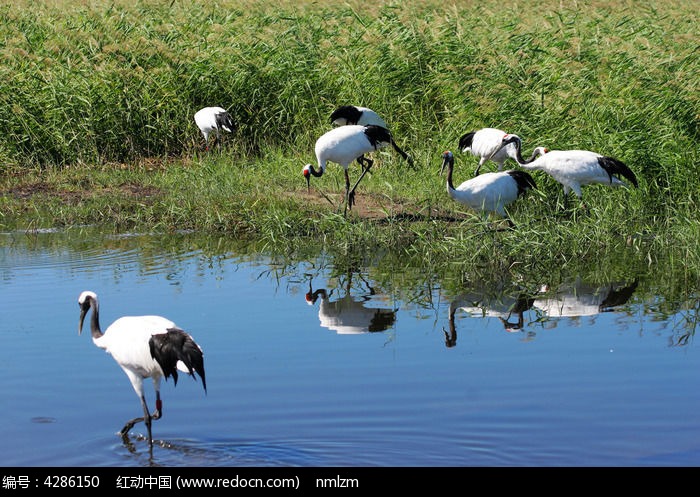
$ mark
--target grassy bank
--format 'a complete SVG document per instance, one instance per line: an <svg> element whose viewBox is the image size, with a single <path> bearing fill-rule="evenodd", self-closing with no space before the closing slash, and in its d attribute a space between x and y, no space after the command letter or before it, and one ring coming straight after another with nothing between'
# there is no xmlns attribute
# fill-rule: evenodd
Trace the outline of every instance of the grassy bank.
<svg viewBox="0 0 700 497"><path fill-rule="evenodd" d="M31 10L20 2L0 7L0 26L6 35L0 50L0 191L3 229L100 224L112 230L191 230L260 239L269 247L313 245L336 252L398 253L407 260L444 268L480 265L567 267L617 259L632 268L658 264L696 276L700 267L698 215L700 147L700 35L697 8L685 1L560 2L535 0L508 6L493 0L478 3L433 1L358 3L222 1L204 4L189 2L96 2L31 2ZM528 153L536 144L555 149L589 149L620 158L638 175L639 190L614 190L600 186L583 189L590 211L561 213L561 187L543 174L534 175L540 189L512 207L516 231L494 232L480 219L449 200L439 171L441 151L451 149L457 153L456 180L469 178L477 159L456 152L459 135L484 126L495 126L521 135ZM337 207L343 184L341 168L332 164L307 193L301 166L314 160L313 143L330 125L327 117L340 104L371 106L386 118L400 144L416 158L413 170L389 150L377 153L374 171L358 188L357 209L345 218ZM220 153L201 153L201 138L191 116L207 104L229 108L238 125Z"/></svg>

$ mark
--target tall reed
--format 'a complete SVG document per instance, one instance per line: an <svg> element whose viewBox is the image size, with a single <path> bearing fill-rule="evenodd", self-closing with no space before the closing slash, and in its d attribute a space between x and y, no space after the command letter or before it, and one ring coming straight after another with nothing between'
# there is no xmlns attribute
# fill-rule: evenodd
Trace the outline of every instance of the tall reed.
<svg viewBox="0 0 700 497"><path fill-rule="evenodd" d="M496 255L535 262L543 256L565 263L572 253L615 252L626 246L644 260L654 243L672 246L694 238L684 227L697 222L700 95L699 18L693 3L674 0L643 2L629 0L569 2L532 0L509 6L495 0L471 3L428 0L330 3L303 1L222 0L205 3L190 1L20 1L0 6L0 27L5 37L0 49L0 175L5 193L18 181L54 182L32 200L6 193L0 200L8 212L32 211L59 224L113 218L127 227L141 225L269 235L269 239L303 236L340 239L339 244L397 244L424 255L433 250L483 262ZM535 146L591 149L623 160L639 175L640 190L587 189L591 214L573 220L557 213L562 188L545 175L537 175L538 194L512 208L521 227L517 235L483 236L476 220L446 201L438 160L443 149L455 149L461 133L486 126L496 126L521 135L528 151ZM366 105L381 113L416 161L416 171L409 170L390 152L377 153L378 165L360 188L388 212L400 204L419 216L412 223L364 221L353 227L332 206L304 199L301 166L313 160L313 141L330 127L329 114L340 104ZM200 154L201 137L191 116L206 104L229 108L238 125L219 157ZM339 170L331 166L318 191L341 191ZM94 186L69 213L61 194L80 190L87 184ZM470 157L457 153L456 176L465 177L474 169ZM124 183L136 183L153 193L147 196L131 195ZM456 212L466 225L444 221Z"/></svg>

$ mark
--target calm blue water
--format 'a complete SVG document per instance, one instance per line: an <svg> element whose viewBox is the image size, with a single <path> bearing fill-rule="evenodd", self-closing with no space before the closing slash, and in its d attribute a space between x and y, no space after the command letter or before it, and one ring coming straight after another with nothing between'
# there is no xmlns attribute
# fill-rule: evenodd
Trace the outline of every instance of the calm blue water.
<svg viewBox="0 0 700 497"><path fill-rule="evenodd" d="M700 462L700 354L693 338L692 309L661 316L653 311L662 295L646 303L636 295L635 282L612 282L614 291L577 282L521 302L522 314L506 312L518 301L473 290L453 297L436 288L429 304L398 300L396 288L380 288L365 271L338 275L328 259L278 264L269 258L168 248L169 242L146 236L90 238L83 243L67 243L65 234L0 234L0 335L3 343L0 369L3 409L1 465L6 466L534 466L697 466ZM204 350L208 392L186 375L163 383L164 418L154 422L155 449L149 456L143 423L135 425L128 445L116 434L126 420L141 414L140 404L126 376L111 357L92 343L88 330L78 336L78 294L87 289L98 292L103 330L120 315L163 314L191 333ZM147 379L147 397L152 406L154 395Z"/></svg>

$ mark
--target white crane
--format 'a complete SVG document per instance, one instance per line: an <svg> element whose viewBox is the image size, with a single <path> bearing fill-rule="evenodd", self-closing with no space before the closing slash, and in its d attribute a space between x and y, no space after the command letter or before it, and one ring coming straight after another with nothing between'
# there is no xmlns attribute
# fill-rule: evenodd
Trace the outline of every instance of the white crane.
<svg viewBox="0 0 700 497"><path fill-rule="evenodd" d="M389 129L384 119L379 116L376 112L371 109L365 107L350 105L339 106L331 115L330 118L331 123L338 126L353 125L376 125L384 128ZM402 158L408 162L411 167L414 163L412 157L399 147L391 135L391 145Z"/></svg>
<svg viewBox="0 0 700 497"><path fill-rule="evenodd" d="M302 171L307 183L307 189L310 189L310 176L319 177L323 175L327 166L328 162L334 162L339 164L344 168L346 197L346 207L352 208L356 188L373 163L371 159L364 157L364 154L369 153L384 147L391 142L391 135L386 128L374 125L363 126L359 125L348 125L334 128L324 134L315 143L315 153L318 165L318 170L314 168L312 164L307 164ZM356 159L362 166L362 172L355 184L351 189L348 169L349 165Z"/></svg>
<svg viewBox="0 0 700 497"><path fill-rule="evenodd" d="M449 151L445 151L442 155L443 160L441 168L441 174L447 166L447 192L452 199L478 212L494 213L501 217L506 218L510 227L514 227L514 223L510 220L505 208L530 189L536 187L534 180L527 172L518 170L483 173L464 182L455 188L453 182L454 155Z"/></svg>
<svg viewBox="0 0 700 497"><path fill-rule="evenodd" d="M516 160L520 166L526 169L544 171L563 186L564 196L564 208L567 204L568 194L573 191L585 209L582 198L582 185L601 184L616 187L629 185L619 178L626 178L635 188L639 186L636 176L627 165L618 159L587 150L548 150L546 154L532 161L524 161L520 153L521 145L521 139L515 135L506 135L502 141L504 147L514 143L516 147Z"/></svg>
<svg viewBox="0 0 700 497"><path fill-rule="evenodd" d="M214 132L214 141L220 148L221 144L221 131L232 132L235 127L233 120L229 112L220 107L205 107L195 113L194 119L202 134L205 142L204 149L209 151L209 137Z"/></svg>
<svg viewBox="0 0 700 497"><path fill-rule="evenodd" d="M474 177L478 175L483 164L490 160L497 164L498 171L502 171L505 163L508 158L512 158L516 162L517 149L515 144L509 144L503 147L503 138L508 135L506 132L496 128L483 128L462 135L459 140L459 147L461 151L465 153L469 152L473 155L479 158L479 163L474 173ZM532 156L526 162L530 162L540 155L546 153L545 147L538 147L533 152Z"/></svg>
<svg viewBox="0 0 700 497"><path fill-rule="evenodd" d="M503 166L509 157L516 161L517 148L514 144L503 146L503 138L508 135L506 132L497 128L482 128L475 131L471 131L462 135L459 140L459 149L463 152L471 152L471 154L479 158L479 164L474 172L474 176L478 176L480 168L489 160L496 163L499 171L503 171ZM541 155L544 155L548 150L543 147L538 147L533 150L532 155L525 163L531 162Z"/></svg>
<svg viewBox="0 0 700 497"><path fill-rule="evenodd" d="M171 375L176 386L178 378L178 370L187 373L196 379L195 373L199 375L206 394L206 384L202 350L192 337L168 319L160 316L124 316L115 321L102 333L99 320L99 305L97 295L91 291L83 291L78 298L80 310L79 333L81 335L84 320L87 313L92 310L90 324L92 339L96 346L110 353L126 374L142 405L143 417L137 417L127 422L119 433L125 439L130 429L138 422L143 421L147 428L150 447L153 443L151 425L153 420L159 419L162 415L162 403L160 395L160 384L163 377L167 380ZM144 392L143 382L147 377L152 379L156 395L155 411L151 414L148 408Z"/></svg>

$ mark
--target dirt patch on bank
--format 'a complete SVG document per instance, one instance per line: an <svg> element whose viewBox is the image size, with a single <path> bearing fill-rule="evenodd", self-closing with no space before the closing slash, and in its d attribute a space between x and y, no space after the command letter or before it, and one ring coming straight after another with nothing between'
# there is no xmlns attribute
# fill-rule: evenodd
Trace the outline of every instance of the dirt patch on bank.
<svg viewBox="0 0 700 497"><path fill-rule="evenodd" d="M412 203L394 199L390 199L383 195L361 193L357 192L355 198L355 204L347 213L347 217L371 220L418 221L432 219L438 219L448 221L455 221L465 219L465 215L456 215L452 212L438 207L416 205ZM312 189L310 193L305 190L289 193L304 203L313 206L314 210L318 209L327 212L335 212L342 214L344 210L344 194L320 192Z"/></svg>
<svg viewBox="0 0 700 497"><path fill-rule="evenodd" d="M348 218L382 221L382 220L401 221L418 221L433 220L456 221L463 220L466 216L437 207L427 207L389 198L384 195L357 192L355 199L355 204L346 214ZM45 182L33 182L14 186L0 192L4 196L10 196L18 200L28 200L36 196L57 198L69 205L75 205L96 195L114 195L142 200L158 196L162 192L157 188L134 183L125 183L116 187L100 188L95 190L93 185L85 185L83 189L70 190L58 188ZM313 189L309 192L304 189L284 194L305 204L313 211L343 214L344 208L344 195L340 193L329 193Z"/></svg>

